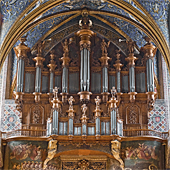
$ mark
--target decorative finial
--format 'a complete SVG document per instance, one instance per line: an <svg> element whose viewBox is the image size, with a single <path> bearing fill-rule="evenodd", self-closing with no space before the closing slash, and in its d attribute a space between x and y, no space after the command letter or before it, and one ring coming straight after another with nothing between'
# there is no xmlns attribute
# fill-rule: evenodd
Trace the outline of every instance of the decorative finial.
<svg viewBox="0 0 170 170"><path fill-rule="evenodd" d="M86 114L87 108L86 104L83 104L81 107L83 114L84 116Z"/></svg>
<svg viewBox="0 0 170 170"><path fill-rule="evenodd" d="M111 90L112 98L115 97L117 92L114 86L113 86Z"/></svg>
<svg viewBox="0 0 170 170"><path fill-rule="evenodd" d="M92 26L92 22L88 17L88 11L87 10L83 10L82 13L82 17L79 21L79 25L81 29L85 29L88 28L88 29Z"/></svg>
<svg viewBox="0 0 170 170"><path fill-rule="evenodd" d="M96 109L101 109L99 107L101 100L98 95L96 99L95 97Z"/></svg>
<svg viewBox="0 0 170 170"><path fill-rule="evenodd" d="M74 100L73 96L70 96L69 100L68 98L69 106L69 110L73 110L73 102L75 102L75 98Z"/></svg>
<svg viewBox="0 0 170 170"><path fill-rule="evenodd" d="M54 98L58 98L58 95L57 97L59 88L57 87L56 86L53 90L54 96Z"/></svg>
<svg viewBox="0 0 170 170"><path fill-rule="evenodd" d="M110 42L109 40L107 44L104 39L103 39L101 43L101 45L102 55L103 55L107 54L107 50L110 44Z"/></svg>

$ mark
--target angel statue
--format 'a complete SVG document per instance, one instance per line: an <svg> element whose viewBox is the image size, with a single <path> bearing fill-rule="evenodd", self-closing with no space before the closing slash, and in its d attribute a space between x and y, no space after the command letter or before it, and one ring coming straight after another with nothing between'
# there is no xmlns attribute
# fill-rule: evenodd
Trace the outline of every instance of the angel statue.
<svg viewBox="0 0 170 170"><path fill-rule="evenodd" d="M130 54L133 53L134 53L134 47L136 46L136 42L131 39L128 41L126 41L126 42L128 46L128 50Z"/></svg>
<svg viewBox="0 0 170 170"><path fill-rule="evenodd" d="M45 41L42 42L41 40L37 45L37 52L40 56L41 55L45 46Z"/></svg>
<svg viewBox="0 0 170 170"><path fill-rule="evenodd" d="M103 55L107 54L107 50L110 44L110 42L109 40L107 44L104 39L103 39L101 43L101 45L102 55Z"/></svg>
<svg viewBox="0 0 170 170"><path fill-rule="evenodd" d="M61 44L62 44L65 57L67 57L69 53L69 43L70 45L72 43L72 39L70 37L69 42L68 44L68 42L66 38L64 42L65 43L61 42Z"/></svg>

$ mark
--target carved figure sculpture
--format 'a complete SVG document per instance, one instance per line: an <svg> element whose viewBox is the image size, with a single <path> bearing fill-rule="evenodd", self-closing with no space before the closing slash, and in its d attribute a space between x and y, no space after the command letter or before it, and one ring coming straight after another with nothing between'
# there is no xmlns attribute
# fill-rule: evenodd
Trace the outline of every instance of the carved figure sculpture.
<svg viewBox="0 0 170 170"><path fill-rule="evenodd" d="M58 98L58 95L57 97L59 88L57 87L56 86L53 90L54 96L54 98Z"/></svg>
<svg viewBox="0 0 170 170"><path fill-rule="evenodd" d="M73 102L75 102L75 101L73 97L74 96L70 96L69 100L68 98L69 106L69 110L73 110Z"/></svg>
<svg viewBox="0 0 170 170"><path fill-rule="evenodd" d="M44 162L43 170L44 169L48 168L47 167L47 163L54 158L55 155L57 150L57 140L51 140L50 142L49 140L48 147L48 155L45 161Z"/></svg>
<svg viewBox="0 0 170 170"><path fill-rule="evenodd" d="M123 170L124 170L124 163L122 159L120 157L120 153L121 143L119 141L116 140L112 141L111 142L111 152L114 157L118 162L119 160L120 166L122 169Z"/></svg>
<svg viewBox="0 0 170 170"><path fill-rule="evenodd" d="M84 116L86 114L87 108L86 104L83 104L81 107L83 114Z"/></svg>
<svg viewBox="0 0 170 170"><path fill-rule="evenodd" d="M136 44L136 42L134 42L131 38L128 42L127 40L126 42L128 46L128 50L130 54L133 53L134 53L134 48Z"/></svg>
<svg viewBox="0 0 170 170"><path fill-rule="evenodd" d="M63 47L63 49L65 56L68 56L69 51L68 42L66 38L64 42L65 43L61 42L61 43Z"/></svg>
<svg viewBox="0 0 170 170"><path fill-rule="evenodd" d="M44 46L45 46L45 41L41 42L40 41L37 45L37 52L40 56L42 54Z"/></svg>
<svg viewBox="0 0 170 170"><path fill-rule="evenodd" d="M109 40L107 44L104 39L103 39L101 43L101 45L102 55L103 55L107 54L107 50L110 44L110 42Z"/></svg>
<svg viewBox="0 0 170 170"><path fill-rule="evenodd" d="M100 105L101 100L98 95L96 99L94 99L96 104L96 109L100 109L99 105Z"/></svg>

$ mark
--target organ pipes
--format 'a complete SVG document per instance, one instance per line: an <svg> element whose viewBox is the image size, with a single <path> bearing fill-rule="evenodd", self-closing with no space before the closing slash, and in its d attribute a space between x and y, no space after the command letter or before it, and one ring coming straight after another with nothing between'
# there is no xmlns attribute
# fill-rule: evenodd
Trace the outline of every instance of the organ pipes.
<svg viewBox="0 0 170 170"><path fill-rule="evenodd" d="M88 102L90 99L90 95L92 94L90 91L90 55L91 39L94 35L94 32L90 30L91 24L92 26L92 21L88 18L88 14L86 10L82 12L82 18L79 22L79 24L81 28L76 34L80 39L79 45L80 45L81 62L80 71L80 92L78 93L80 96L80 100L83 102Z"/></svg>
<svg viewBox="0 0 170 170"><path fill-rule="evenodd" d="M104 39L103 39L101 43L102 57L100 59L102 67L102 81L103 79L102 86L102 90L103 102L107 102L108 100L108 96L110 93L108 91L108 61L112 59L109 57L108 56L107 50L110 44L110 40L107 44Z"/></svg>
<svg viewBox="0 0 170 170"><path fill-rule="evenodd" d="M35 96L35 102L39 102L40 101L41 89L41 73L43 65L43 63L45 59L46 58L43 58L42 54L42 50L44 47L45 41L43 42L39 42L37 45L37 50L38 54L37 52L37 57L36 57L33 59L36 63L36 72L35 87L35 92L33 93Z"/></svg>

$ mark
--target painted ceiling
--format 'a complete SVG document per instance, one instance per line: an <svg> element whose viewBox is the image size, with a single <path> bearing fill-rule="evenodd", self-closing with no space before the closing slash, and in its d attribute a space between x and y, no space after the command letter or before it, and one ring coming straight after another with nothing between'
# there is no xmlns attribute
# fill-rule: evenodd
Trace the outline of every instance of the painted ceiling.
<svg viewBox="0 0 170 170"><path fill-rule="evenodd" d="M89 12L89 16L93 23L92 29L101 36L111 41L115 44L117 43L117 39L115 40L113 36L109 38L108 33L114 33L114 36L118 35L117 36L122 39L128 39L130 38L136 42L139 49L145 44L143 37L146 36L146 25L143 24L142 16L150 18L150 21L154 21L157 25L156 25L161 32L166 43L169 42L168 23L168 12L169 0L56 0L55 2L52 0L1 0L1 9L3 20L0 43L1 41L1 52L5 48L11 48L19 43L18 38L24 35L27 35L27 44L34 52L35 45L38 41L43 40L48 41L49 46L54 46L65 37L69 36L75 32L77 27L73 26L79 23L78 22L81 17L81 10L86 8ZM133 16L131 10L136 11L141 16L139 20L134 14ZM8 50L6 50L0 58L7 55ZM46 46L46 55L51 48L47 47ZM121 3L124 4L120 7L117 3ZM16 37L14 32L16 29ZM57 34L59 38L55 38ZM12 39L10 42L6 40ZM4 58L0 61L3 62ZM10 36L14 36L13 39ZM129 8L124 8L127 6Z"/></svg>

